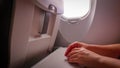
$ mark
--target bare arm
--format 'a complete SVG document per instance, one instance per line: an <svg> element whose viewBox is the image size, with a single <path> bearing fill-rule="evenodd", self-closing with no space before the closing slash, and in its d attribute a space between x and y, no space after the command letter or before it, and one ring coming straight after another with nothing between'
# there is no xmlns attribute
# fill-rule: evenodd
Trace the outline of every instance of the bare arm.
<svg viewBox="0 0 120 68"><path fill-rule="evenodd" d="M104 67L111 68L120 68L120 60L118 59L113 58L109 57L102 56L99 60L99 63L102 64L103 67L101 68L106 68Z"/></svg>
<svg viewBox="0 0 120 68"><path fill-rule="evenodd" d="M117 58L120 56L120 44L116 44L102 45L89 44L85 43L76 41L77 42L74 42L68 46L67 50L66 51L65 56L67 56L67 55L71 50L75 48L79 48L83 47L87 49L92 51L101 55L110 57Z"/></svg>
<svg viewBox="0 0 120 68"><path fill-rule="evenodd" d="M87 49L83 48L74 48L68 55L67 57L69 62L71 63L75 63L86 66L89 68L120 68L120 60L118 59L113 58L100 55Z"/></svg>
<svg viewBox="0 0 120 68"><path fill-rule="evenodd" d="M101 55L110 57L117 58L120 56L120 44L115 44L103 45L99 45L89 44L89 46L85 46L87 47L85 48L95 52L96 53L100 54Z"/></svg>

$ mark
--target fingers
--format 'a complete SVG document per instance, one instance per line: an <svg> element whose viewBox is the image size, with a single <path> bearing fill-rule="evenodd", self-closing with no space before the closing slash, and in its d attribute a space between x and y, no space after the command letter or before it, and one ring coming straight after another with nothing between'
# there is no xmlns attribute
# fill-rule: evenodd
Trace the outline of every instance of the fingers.
<svg viewBox="0 0 120 68"><path fill-rule="evenodd" d="M78 58L71 58L73 59L68 59L68 62L73 63L78 63Z"/></svg>
<svg viewBox="0 0 120 68"><path fill-rule="evenodd" d="M67 49L65 53L65 56L69 55L68 54L73 48L78 47L78 42L73 42L75 43L70 44Z"/></svg>
<svg viewBox="0 0 120 68"><path fill-rule="evenodd" d="M76 53L83 54L88 54L88 50L82 47L80 48L76 48L72 49L72 51L66 56L68 57Z"/></svg>
<svg viewBox="0 0 120 68"><path fill-rule="evenodd" d="M80 58L82 56L86 56L84 55L88 56L89 54L88 50L82 47L83 48L74 48L67 56L68 60L70 58Z"/></svg>
<svg viewBox="0 0 120 68"><path fill-rule="evenodd" d="M80 42L75 42L71 44L70 44L67 49L65 53L65 56L67 56L69 52L71 52L72 49L75 48L81 47L82 46L78 43Z"/></svg>
<svg viewBox="0 0 120 68"><path fill-rule="evenodd" d="M74 54L79 52L81 49L79 48L75 48L71 50L72 51L68 53L67 57L69 57Z"/></svg>
<svg viewBox="0 0 120 68"><path fill-rule="evenodd" d="M82 61L79 60L83 59L84 53L83 54L83 49L81 48L76 48L70 52L67 58L68 58L68 62L73 63L78 63L78 64L82 62ZM79 49L79 50L78 51L78 49Z"/></svg>
<svg viewBox="0 0 120 68"><path fill-rule="evenodd" d="M97 54L83 47L80 48L75 48L71 50L72 51L68 53L70 54L67 55L68 62L70 63L74 63L81 64L86 66L90 66L96 64L96 63L99 59L100 58L102 57Z"/></svg>

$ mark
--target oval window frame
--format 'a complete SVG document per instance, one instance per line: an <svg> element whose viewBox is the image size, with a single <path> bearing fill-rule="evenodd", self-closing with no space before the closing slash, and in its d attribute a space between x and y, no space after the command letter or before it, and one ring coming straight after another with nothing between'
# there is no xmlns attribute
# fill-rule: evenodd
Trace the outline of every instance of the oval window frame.
<svg viewBox="0 0 120 68"><path fill-rule="evenodd" d="M72 20L74 19L78 19L83 20L88 17L89 13L90 15L91 7L91 2L93 1L89 0L89 9L84 16L80 17L82 16L78 17L79 16L75 17L69 17L71 18L65 17L62 13L62 17L61 15L62 20L67 21L73 19ZM67 19L68 19L69 20L67 20Z"/></svg>

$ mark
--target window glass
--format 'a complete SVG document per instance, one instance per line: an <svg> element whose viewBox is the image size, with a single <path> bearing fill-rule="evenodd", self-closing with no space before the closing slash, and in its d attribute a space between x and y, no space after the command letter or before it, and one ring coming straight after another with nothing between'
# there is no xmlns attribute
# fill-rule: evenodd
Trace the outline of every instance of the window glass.
<svg viewBox="0 0 120 68"><path fill-rule="evenodd" d="M75 18L82 17L86 15L90 9L90 0L63 0L64 2L64 12L63 16L67 18Z"/></svg>

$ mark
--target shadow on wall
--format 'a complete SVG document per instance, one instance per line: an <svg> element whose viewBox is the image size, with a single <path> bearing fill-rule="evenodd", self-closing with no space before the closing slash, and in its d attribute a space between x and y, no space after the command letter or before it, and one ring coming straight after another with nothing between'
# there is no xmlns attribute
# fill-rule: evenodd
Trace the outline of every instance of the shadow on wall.
<svg viewBox="0 0 120 68"><path fill-rule="evenodd" d="M58 32L55 43L54 49L55 49L62 46L63 47L67 47L65 45L71 44L67 42L63 37L59 31ZM59 40L63 40L64 41L59 41ZM60 44L59 45L59 43L60 43Z"/></svg>

